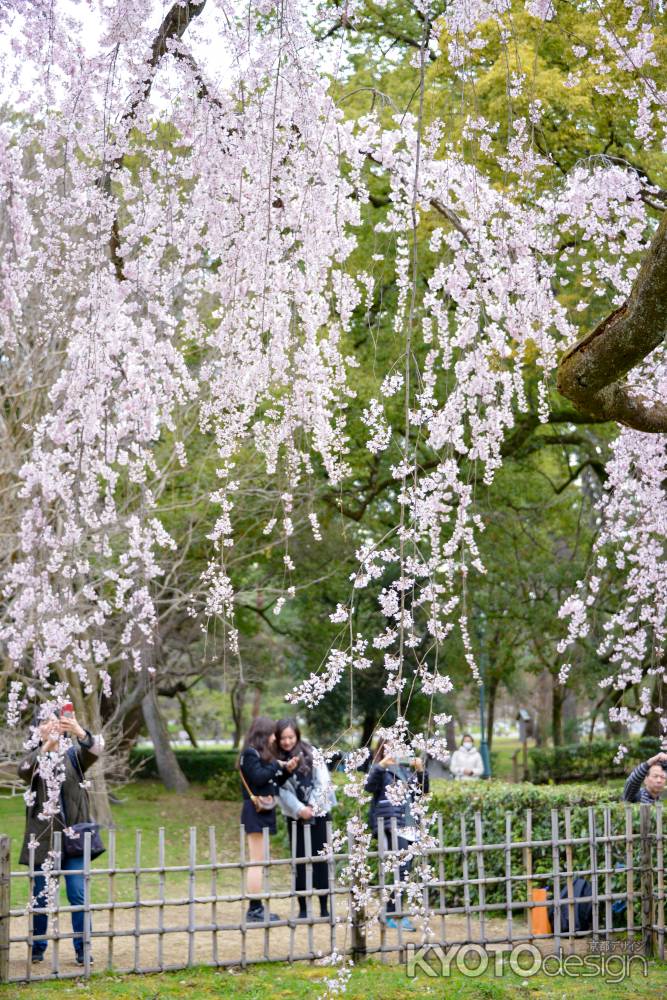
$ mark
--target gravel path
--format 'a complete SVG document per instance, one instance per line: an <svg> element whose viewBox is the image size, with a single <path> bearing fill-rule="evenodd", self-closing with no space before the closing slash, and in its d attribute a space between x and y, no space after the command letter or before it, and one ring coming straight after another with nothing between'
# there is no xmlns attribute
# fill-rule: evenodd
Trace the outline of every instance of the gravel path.
<svg viewBox="0 0 667 1000"><path fill-rule="evenodd" d="M109 911L99 911L94 915L92 952L94 959L94 969L100 971L111 964L115 971L154 970L163 967L185 967L189 964L234 964L271 959L316 961L336 951L350 949L351 930L347 920L348 912L342 896L336 907L336 921L322 921L310 926L290 920L293 901L288 899L272 903L272 911L282 918L281 922L270 926L249 926L245 933L237 928L217 931L202 928L217 920L218 925L239 923L241 919L241 903L217 903L217 915L213 914L212 903L195 904L192 914L195 925L203 929L188 934L188 906L164 906L162 915L156 907L116 910L114 917L114 930L128 932L113 938L113 953L109 953ZM12 943L10 951L10 975L22 977L52 975L55 947L54 942L49 942L45 963L27 968L27 943ZM367 942L369 950L396 945L399 941L399 931L386 928L383 943L377 922L368 927ZM66 938L57 944L60 973L71 973L76 970L71 939ZM447 939L460 941L466 938L466 921L458 916L445 917ZM486 920L487 936L502 938L506 931L505 920ZM11 937L28 935L27 917L11 918ZM422 944L421 924L417 921L418 933L400 932L400 942ZM70 914L63 914L60 920L61 933L71 933ZM160 927L174 930L168 933L135 934L137 930L157 932ZM438 917L432 925L437 937L441 934L441 922ZM472 922L472 939L480 933L477 923ZM521 927L515 920L515 933L521 933ZM395 961L399 957L395 952L388 957Z"/></svg>

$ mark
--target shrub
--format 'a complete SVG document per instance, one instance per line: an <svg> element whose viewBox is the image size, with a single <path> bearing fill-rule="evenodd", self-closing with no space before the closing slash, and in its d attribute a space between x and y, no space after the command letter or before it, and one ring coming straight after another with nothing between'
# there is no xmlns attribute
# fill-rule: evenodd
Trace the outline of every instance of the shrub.
<svg viewBox="0 0 667 1000"><path fill-rule="evenodd" d="M232 771L220 771L207 781L203 794L204 798L210 800L219 800L228 801L241 800L242 795L241 790L241 785L238 771L236 769Z"/></svg>
<svg viewBox="0 0 667 1000"><path fill-rule="evenodd" d="M230 749L211 748L179 748L174 751L179 764L187 779L194 782L206 782L221 772L235 771L238 757L238 751ZM135 769L138 778L154 779L159 777L156 759L151 747L135 747L131 750L129 760L131 767Z"/></svg>
<svg viewBox="0 0 667 1000"><path fill-rule="evenodd" d="M652 756L660 750L660 744L657 738L649 737L623 741L628 748L628 754L618 763L613 762L619 746L618 742L597 740L590 743L574 744L548 748L533 748L528 751L530 779L537 784L620 778L625 777L636 764Z"/></svg>
<svg viewBox="0 0 667 1000"><path fill-rule="evenodd" d="M586 785L543 786L497 782L453 782L444 782L431 796L431 811L442 816L442 846L459 847L464 839L468 847L476 842L475 813L481 813L481 837L484 844L503 844L506 836L506 823L510 817L512 841L525 841L527 810L531 810L531 842L552 839L552 810L558 810L558 837L565 838L563 809L570 808L572 837L586 838L586 843L572 847L574 869L590 871L589 822L590 806L598 835L603 829L603 808L609 806L613 832L623 832L626 806L620 802L619 790L610 786ZM479 889L473 882L481 875L480 854L467 853L467 873L464 864L464 855L460 850L431 858L434 874L447 880L460 880L460 886L446 889L447 906L464 905L464 879L467 883L472 906L479 902ZM500 880L486 887L486 903L503 903L506 898L506 852L501 848L483 851L484 876ZM553 854L551 845L532 848L532 869L534 874L553 872ZM354 811L354 804L342 793L333 819L337 826L344 826L347 819ZM522 848L514 848L511 852L512 875L525 873L525 856ZM625 863L625 843L612 844L612 864ZM512 894L516 902L526 898L526 882L512 881ZM597 867L605 868L603 846L598 844ZM565 870L565 849L560 847L560 868ZM535 884L552 890L552 881L541 880ZM438 904L439 890L433 889L432 902Z"/></svg>

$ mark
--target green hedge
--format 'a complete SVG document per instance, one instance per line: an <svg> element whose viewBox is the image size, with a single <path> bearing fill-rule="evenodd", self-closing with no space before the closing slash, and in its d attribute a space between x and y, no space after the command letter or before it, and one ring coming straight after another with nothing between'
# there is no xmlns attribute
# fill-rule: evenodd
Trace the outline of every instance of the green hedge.
<svg viewBox="0 0 667 1000"><path fill-rule="evenodd" d="M618 741L607 741L597 740L592 742L545 748L533 748L528 751L529 771L530 780L538 784L557 783L615 778L624 778L636 764L651 757L661 749L658 738L647 737L638 739ZM628 753L620 763L613 763L618 749L619 741L628 747Z"/></svg>
<svg viewBox="0 0 667 1000"><path fill-rule="evenodd" d="M183 748L177 748L175 753L180 766L187 779L194 782L206 782L221 772L230 772L236 769L236 764L238 757L238 751L229 749ZM150 747L134 747L130 753L130 765L135 770L138 778L154 779L158 777L157 763L153 751Z"/></svg>
<svg viewBox="0 0 667 1000"><path fill-rule="evenodd" d="M589 807L593 807L592 811L598 834L603 830L603 808L609 807L613 832L624 831L626 805L619 802L619 790L608 786L584 785L537 786L531 784L479 783L463 788L459 782L433 796L432 808L443 815L443 841L447 846L461 845L461 828L463 823L468 844L475 843L475 812L481 812L483 842L489 844L505 842L507 816L511 821L512 840L525 841L527 809L531 809L531 841L548 840L552 838L552 810L558 810L559 838L565 838L564 809L570 808L572 837L589 838ZM505 877L506 853L500 849L484 852L483 860L485 876ZM540 874L554 871L552 847L533 847L532 854L533 873ZM591 863L589 842L572 848L574 869L590 870ZM456 853L445 856L444 865L447 877L453 879L464 877L462 856ZM506 900L506 886L500 882L486 888L486 901L490 903ZM517 875L524 871L523 850L516 849L511 852L512 873ZM612 845L612 865L625 864L625 845L621 843ZM525 882L512 882L513 899L525 899ZM479 877L476 855L469 857L469 880ZM624 888L624 875L613 875L614 891ZM604 849L598 844L597 867L605 868ZM565 869L565 850L560 848L560 869ZM538 884L552 892L551 880L542 880ZM457 905L463 904L463 886L458 893ZM471 890L473 898L478 893L474 885Z"/></svg>
<svg viewBox="0 0 667 1000"><path fill-rule="evenodd" d="M442 842L444 846L459 847L462 842L462 823L468 846L475 843L475 812L482 816L482 837L485 844L501 844L505 841L506 817L510 816L512 841L525 840L527 810L531 809L532 825L531 841L548 840L552 838L552 810L559 810L559 837L564 838L564 809L570 808L572 836L589 838L589 807L592 807L598 834L603 830L603 808L609 806L613 832L623 832L625 820L625 804L621 804L619 790L610 786L580 785L541 786L498 782L453 782L445 782L431 797L431 811L442 815ZM440 864L447 880L461 880L461 886L447 889L447 905L464 905L464 856L459 850L432 860L434 874L439 878ZM483 851L484 876L504 880L506 869L505 850ZM533 873L538 874L553 871L552 847L533 847L532 854ZM478 855L468 854L467 880L472 904L479 900L478 890L473 881L479 877ZM339 790L335 824L344 826L346 820L355 810L354 804ZM574 869L590 870L590 848L586 843L573 848ZM503 903L506 898L506 883L500 881L486 887L486 903ZM517 876L525 872L523 849L516 848L511 851L512 873ZM625 864L625 845L621 842L612 845L612 863ZM512 881L512 893L515 900L525 899L525 883ZM625 875L613 875L614 891L623 890ZM604 848L598 844L597 867L605 868ZM534 884L552 892L551 880L543 880ZM432 903L438 906L439 894L436 888L432 892ZM565 869L565 851L561 848L561 869Z"/></svg>

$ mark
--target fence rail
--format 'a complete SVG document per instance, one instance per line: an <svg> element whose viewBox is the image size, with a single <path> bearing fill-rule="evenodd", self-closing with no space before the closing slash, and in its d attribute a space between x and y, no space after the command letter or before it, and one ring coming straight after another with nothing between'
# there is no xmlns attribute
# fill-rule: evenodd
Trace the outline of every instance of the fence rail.
<svg viewBox="0 0 667 1000"><path fill-rule="evenodd" d="M412 872L401 866L409 846L394 825L385 833L382 824L374 849L363 854L373 876L360 906L345 870L355 849L350 832L346 851L335 850L332 826L328 823L326 856L313 855L309 827L305 826L305 852L297 858L295 841L291 856L271 858L267 830L261 862L247 858L243 830L239 829L238 856L224 861L216 828L211 826L203 840L193 826L187 835L187 858L168 865L169 846L163 828L154 840L135 830L133 865L117 864L117 832L107 831L107 853L91 865L90 834L86 835L79 884L83 886L82 901L62 906L59 891L49 905L29 911L23 903L35 895L35 879L40 877L32 849L27 870L11 871L9 837L0 836L0 982L88 976L99 968L141 973L182 969L193 965L240 966L269 961L316 961L334 953L358 959L375 953L385 960L403 959L408 942L427 941L444 949L470 944L501 950L527 942L545 952L597 947L603 942L623 941L625 948L665 957L665 881L662 806L608 808L550 813L550 837L534 837L535 816L528 810L518 831L509 812L505 817L504 836L489 843L483 815L461 816L459 835L449 844L441 815L435 818L432 846L415 856ZM247 875L250 867L262 867L263 921L249 921ZM328 888L314 888L314 865L327 864ZM32 964L33 946L41 941L49 945L43 965ZM297 865L305 866L305 889L297 894L293 888ZM578 926L579 905L592 906L590 926ZM45 933L34 933L32 916L42 914L49 918ZM83 940L83 967L74 964L74 937ZM327 899L328 916L316 916L313 909L318 895ZM574 894L577 877L590 882L590 896ZM55 878L73 876L56 853ZM298 894L306 900L307 917L299 919ZM401 924L408 915L416 921L416 935ZM553 906L552 926L546 925L547 906ZM426 880L415 874L427 865ZM79 922L76 933L70 925L73 917ZM269 908L276 911L277 920L269 919ZM53 845L60 852L59 833ZM145 863L149 847L153 862ZM390 914L397 927L386 924Z"/></svg>

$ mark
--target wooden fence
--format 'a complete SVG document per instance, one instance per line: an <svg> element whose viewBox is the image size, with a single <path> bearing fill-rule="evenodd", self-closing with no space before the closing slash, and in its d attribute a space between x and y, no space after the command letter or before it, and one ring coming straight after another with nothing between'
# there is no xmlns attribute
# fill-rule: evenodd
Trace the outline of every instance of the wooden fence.
<svg viewBox="0 0 667 1000"><path fill-rule="evenodd" d="M580 950L616 941L647 956L665 954L665 883L662 806L552 811L547 838L533 834L546 823L527 811L518 830L509 812L505 818L503 836L479 814L460 816L460 834L452 838L452 826L435 817L433 848L415 858L415 867L429 865L426 885L413 874L400 873L396 828L381 834L365 857L373 872L371 892L359 909L344 873L353 845L349 838L345 850L335 850L329 823L327 856L328 889L313 888L313 865L323 859L313 855L306 825L304 857L270 857L268 832L264 842L262 898L280 919L248 922L247 869L255 864L246 857L244 831L238 831L238 857L222 860L216 828L210 827L204 844L196 828L189 828L187 858L181 864L167 864L168 844L163 829L151 843L136 830L134 865L118 866L115 831L106 832L107 851L91 866L89 834L84 845L82 906L63 905L57 897L48 913L45 962L32 964L33 926L25 902L32 897L35 875L34 857L26 870L10 871L10 838L0 835L0 982L88 976L99 969L142 973L183 969L193 965L240 966L269 961L324 961L332 954L360 959L373 953L385 960L403 960L408 942L437 944L445 949L470 943L500 951L528 941L545 953ZM294 878L297 863L305 864L307 917L299 920ZM75 966L71 913L83 912L83 967ZM577 930L577 903L592 903L591 927ZM553 928L543 927L547 908L538 890L545 890L553 907ZM574 896L578 876L590 882L591 897ZM317 895L327 896L329 913L325 918L314 913ZM386 925L388 895L395 903L397 928ZM401 926L401 917L408 916L407 895L416 934ZM149 846L152 864L144 859Z"/></svg>

